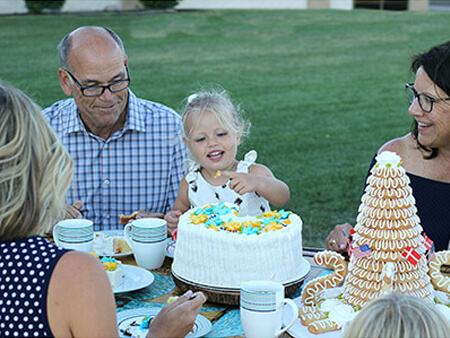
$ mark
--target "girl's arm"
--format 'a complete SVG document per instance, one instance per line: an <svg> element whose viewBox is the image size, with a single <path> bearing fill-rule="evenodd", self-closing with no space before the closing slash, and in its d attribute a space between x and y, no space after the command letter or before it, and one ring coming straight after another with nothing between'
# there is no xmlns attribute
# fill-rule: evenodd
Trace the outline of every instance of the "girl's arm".
<svg viewBox="0 0 450 338"><path fill-rule="evenodd" d="M164 218L166 220L168 232L171 234L177 227L180 216L190 208L190 204L188 196L188 190L189 186L186 180L185 176L181 181L179 188L177 199L175 201L171 211L166 214Z"/></svg>
<svg viewBox="0 0 450 338"><path fill-rule="evenodd" d="M271 203L277 206L281 206L287 203L290 198L290 194L289 187L283 182L275 178L270 169L263 165L259 164L252 164L249 169L249 173L241 173L229 171L222 171L221 175L227 176L231 178L229 187L241 195L250 192L256 192Z"/></svg>

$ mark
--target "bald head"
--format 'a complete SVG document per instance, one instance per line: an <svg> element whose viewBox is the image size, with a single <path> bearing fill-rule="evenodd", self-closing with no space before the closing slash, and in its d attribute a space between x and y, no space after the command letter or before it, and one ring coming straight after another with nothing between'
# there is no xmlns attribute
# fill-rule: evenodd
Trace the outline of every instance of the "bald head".
<svg viewBox="0 0 450 338"><path fill-rule="evenodd" d="M87 26L83 27L80 27L69 33L63 38L58 47L61 64L61 68L70 70L70 58L72 54L90 55L93 57L101 55L103 53L109 53L112 55L116 55L120 54L124 62L126 58L126 55L122 41L116 33L107 28L91 26Z"/></svg>

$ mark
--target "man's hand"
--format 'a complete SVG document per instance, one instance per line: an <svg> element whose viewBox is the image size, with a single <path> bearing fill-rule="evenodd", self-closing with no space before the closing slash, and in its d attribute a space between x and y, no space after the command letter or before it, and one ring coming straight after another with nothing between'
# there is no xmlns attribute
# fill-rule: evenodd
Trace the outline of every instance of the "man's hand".
<svg viewBox="0 0 450 338"><path fill-rule="evenodd" d="M65 204L65 214L64 219L70 219L83 218L83 216L81 212L83 206L82 201L78 200L71 205L68 203Z"/></svg>

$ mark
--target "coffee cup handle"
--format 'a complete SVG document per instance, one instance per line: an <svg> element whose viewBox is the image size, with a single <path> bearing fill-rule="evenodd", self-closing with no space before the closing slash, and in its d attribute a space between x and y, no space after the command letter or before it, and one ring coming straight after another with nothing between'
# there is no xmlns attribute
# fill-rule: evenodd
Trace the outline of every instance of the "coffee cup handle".
<svg viewBox="0 0 450 338"><path fill-rule="evenodd" d="M280 330L275 333L275 337L277 337L284 333L290 328L291 328L296 321L298 317L298 307L293 300L287 298L283 300L283 302L291 307L293 312L293 316L292 320L289 325L285 326L284 328Z"/></svg>
<svg viewBox="0 0 450 338"><path fill-rule="evenodd" d="M129 246L133 249L132 240L131 242L130 234L129 234L131 230L131 224L129 223L127 224L126 224L123 230L124 234L124 236Z"/></svg>
<svg viewBox="0 0 450 338"><path fill-rule="evenodd" d="M58 238L57 232L56 230L59 225L60 224L55 224L57 225L54 225L52 232L53 239L56 245L57 246L61 246Z"/></svg>

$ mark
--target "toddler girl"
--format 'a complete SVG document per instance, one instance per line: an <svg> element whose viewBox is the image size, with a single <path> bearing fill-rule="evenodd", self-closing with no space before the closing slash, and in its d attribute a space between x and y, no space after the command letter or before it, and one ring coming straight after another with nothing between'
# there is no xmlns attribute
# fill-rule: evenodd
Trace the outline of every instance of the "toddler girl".
<svg viewBox="0 0 450 338"><path fill-rule="evenodd" d="M171 210L165 217L170 233L177 227L180 215L193 207L201 207L207 204L213 204L223 202L234 203L240 207L239 216L256 215L270 210L269 202L277 206L285 205L290 199L289 188L285 183L275 178L270 169L263 165L255 163L257 155L253 150L246 154L243 161L236 160L237 149L240 143L241 138L247 134L250 126L249 121L244 121L241 110L233 105L225 91L219 93L215 92L202 92L190 96L183 113L184 141L194 158L195 162L181 181L177 198Z"/></svg>

